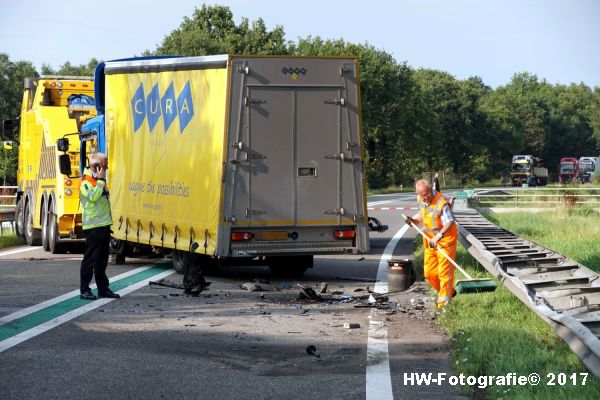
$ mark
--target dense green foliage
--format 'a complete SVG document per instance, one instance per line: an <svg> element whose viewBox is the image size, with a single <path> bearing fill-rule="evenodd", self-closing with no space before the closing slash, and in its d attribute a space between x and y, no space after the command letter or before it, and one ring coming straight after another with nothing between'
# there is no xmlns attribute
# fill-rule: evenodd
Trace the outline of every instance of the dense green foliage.
<svg viewBox="0 0 600 400"><path fill-rule="evenodd" d="M405 62L398 62L390 54L367 43L358 44L309 36L286 42L282 25L269 30L261 18L251 22L245 17L236 25L229 7L203 5L165 37L155 50L146 50L143 55L175 55L190 56L218 54L347 55L360 57L362 106L366 150L368 158L366 165L368 182L371 189L397 185L409 186L427 171L443 171L459 176L462 182L476 183L499 177L500 171L508 169L512 154L533 154L543 158L553 175L561 156L592 156L600 154L600 87L590 88L582 83L567 85L549 83L530 73L516 73L508 84L492 89L476 76L462 81L445 72L427 69L413 69ZM30 62L11 62L6 54L0 54L0 119L18 116L21 84L24 75L38 75ZM86 65L74 66L67 62L56 71L45 64L42 68L42 74L90 75L98 61L93 59Z"/></svg>

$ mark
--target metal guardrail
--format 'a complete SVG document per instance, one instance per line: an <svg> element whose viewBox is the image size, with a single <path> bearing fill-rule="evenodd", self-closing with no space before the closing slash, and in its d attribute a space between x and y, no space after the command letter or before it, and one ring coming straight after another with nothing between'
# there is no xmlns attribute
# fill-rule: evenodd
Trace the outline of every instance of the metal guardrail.
<svg viewBox="0 0 600 400"><path fill-rule="evenodd" d="M600 377L600 275L564 255L522 238L491 223L476 211L468 208L466 200L455 200L454 215L459 225L460 241L474 258L491 274L497 277L503 285L551 326L588 368L591 372Z"/></svg>
<svg viewBox="0 0 600 400"><path fill-rule="evenodd" d="M0 235L3 235L6 227L7 222L11 230L11 234L15 232L15 214L17 186L0 186Z"/></svg>
<svg viewBox="0 0 600 400"><path fill-rule="evenodd" d="M468 192L469 202L483 206L514 207L531 206L540 207L573 206L583 206L600 207L600 188L577 188L561 187L559 188L513 188L491 189L475 189Z"/></svg>

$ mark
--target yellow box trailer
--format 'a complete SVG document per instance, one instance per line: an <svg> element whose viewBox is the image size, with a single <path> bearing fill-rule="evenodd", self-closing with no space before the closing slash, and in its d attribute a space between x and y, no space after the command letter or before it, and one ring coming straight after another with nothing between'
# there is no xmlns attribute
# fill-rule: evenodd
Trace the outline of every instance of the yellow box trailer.
<svg viewBox="0 0 600 400"><path fill-rule="evenodd" d="M18 153L16 223L18 235L24 236L29 245L43 245L44 249L53 253L61 252L69 249L71 244L83 241L79 208L79 175L65 176L58 174L58 155L56 149L56 140L70 134L78 135L82 122L97 114L93 98L94 90L92 77L43 76L25 79L20 118L4 122L5 127L11 125L19 127L17 134L19 146ZM73 163L79 164L79 144L77 139L68 153Z"/></svg>
<svg viewBox="0 0 600 400"><path fill-rule="evenodd" d="M369 246L365 193L358 60L350 57L329 58L266 56L225 56L135 59L102 63L96 71L96 95L99 113L98 119L103 120L109 161L108 180L112 209L114 238L135 245L148 245L173 250L175 268L184 271L194 253L220 259L260 260L276 272L301 273L312 266L312 255L366 252Z"/></svg>

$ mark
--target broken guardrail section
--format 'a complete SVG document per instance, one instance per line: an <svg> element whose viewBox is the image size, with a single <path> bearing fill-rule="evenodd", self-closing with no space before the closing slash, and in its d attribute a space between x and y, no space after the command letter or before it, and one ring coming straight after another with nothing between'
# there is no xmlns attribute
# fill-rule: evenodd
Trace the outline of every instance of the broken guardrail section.
<svg viewBox="0 0 600 400"><path fill-rule="evenodd" d="M497 277L504 286L554 328L556 332L582 361L592 373L600 377L600 275L566 256L518 236L491 223L478 212L467 207L467 201L456 199L454 206L454 214L459 226L460 240L474 258L491 274Z"/></svg>

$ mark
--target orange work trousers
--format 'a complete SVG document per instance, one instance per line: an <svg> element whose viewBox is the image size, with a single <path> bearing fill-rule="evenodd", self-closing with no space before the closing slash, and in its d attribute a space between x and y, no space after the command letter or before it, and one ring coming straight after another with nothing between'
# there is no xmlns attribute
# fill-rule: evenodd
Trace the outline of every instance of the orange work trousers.
<svg viewBox="0 0 600 400"><path fill-rule="evenodd" d="M425 245L424 260L424 277L438 293L437 305L442 306L448 304L454 294L454 267L451 262L447 260L445 256L435 249ZM454 261L456 258L457 242L443 249Z"/></svg>

